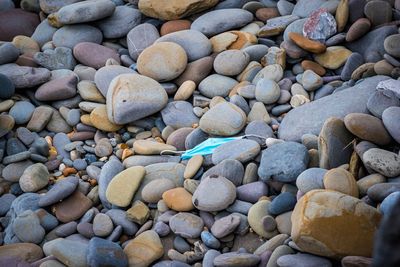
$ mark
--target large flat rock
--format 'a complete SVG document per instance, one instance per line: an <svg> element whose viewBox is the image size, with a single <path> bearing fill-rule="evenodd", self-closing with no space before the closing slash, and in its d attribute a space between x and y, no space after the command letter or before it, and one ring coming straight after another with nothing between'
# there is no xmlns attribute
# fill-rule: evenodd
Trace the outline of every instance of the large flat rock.
<svg viewBox="0 0 400 267"><path fill-rule="evenodd" d="M386 76L374 76L364 80L352 87L331 95L327 96L294 109L289 112L284 118L279 128L278 136L281 139L300 142L302 135L308 133L318 135L324 123L328 118L333 117L343 118L350 113L368 113L367 107L366 107L368 99L376 89L378 83L383 80L390 79Z"/></svg>

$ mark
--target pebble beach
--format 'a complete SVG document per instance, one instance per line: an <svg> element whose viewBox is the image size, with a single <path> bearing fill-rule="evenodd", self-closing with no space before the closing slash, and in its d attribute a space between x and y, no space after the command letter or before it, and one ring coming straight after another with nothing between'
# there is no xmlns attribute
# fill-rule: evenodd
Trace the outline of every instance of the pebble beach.
<svg viewBox="0 0 400 267"><path fill-rule="evenodd" d="M400 266L400 107L400 0L45 0L0 0L0 267L372 267L396 267Z"/></svg>

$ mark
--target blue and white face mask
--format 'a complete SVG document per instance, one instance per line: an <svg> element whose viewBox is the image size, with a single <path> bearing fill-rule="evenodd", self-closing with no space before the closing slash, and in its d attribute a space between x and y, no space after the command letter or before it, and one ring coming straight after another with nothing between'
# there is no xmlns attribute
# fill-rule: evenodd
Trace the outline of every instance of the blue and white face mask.
<svg viewBox="0 0 400 267"><path fill-rule="evenodd" d="M212 154L216 148L225 143L236 140L241 139L252 136L264 139L266 138L264 137L253 135L245 135L243 136L236 137L216 138L210 138L204 141L193 148L189 150L183 151L170 151L168 150L160 152L162 156L165 152L169 152L175 154L182 153L181 158L182 160L186 160L191 158L196 155L200 155L204 156L205 155Z"/></svg>

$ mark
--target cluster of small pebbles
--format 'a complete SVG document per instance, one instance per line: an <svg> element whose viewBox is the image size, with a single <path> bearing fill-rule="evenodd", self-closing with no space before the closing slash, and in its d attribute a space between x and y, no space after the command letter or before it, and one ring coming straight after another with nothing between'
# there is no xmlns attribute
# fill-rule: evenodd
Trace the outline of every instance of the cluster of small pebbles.
<svg viewBox="0 0 400 267"><path fill-rule="evenodd" d="M399 266L400 184L400 0L390 0L127 0L1 0L0 8L0 266L69 267L101 266L132 267L248 267L364 267ZM181 157L182 151L190 150L210 138L243 137L221 144L210 154L198 154L188 159Z"/></svg>

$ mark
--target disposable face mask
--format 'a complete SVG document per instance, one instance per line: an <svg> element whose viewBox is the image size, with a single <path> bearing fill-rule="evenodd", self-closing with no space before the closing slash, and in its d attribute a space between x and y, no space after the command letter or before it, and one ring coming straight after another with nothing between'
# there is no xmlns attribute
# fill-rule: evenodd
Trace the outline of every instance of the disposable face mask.
<svg viewBox="0 0 400 267"><path fill-rule="evenodd" d="M246 137L252 136L260 138L265 139L264 137L255 135L246 135L237 137L215 138L210 138L204 141L193 148L189 150L183 151L177 151L165 150L161 152L162 156L165 152L169 152L174 154L178 154L182 153L181 158L182 160L186 160L191 158L196 155L200 155L204 156L205 155L212 154L216 148L225 143L236 140Z"/></svg>

